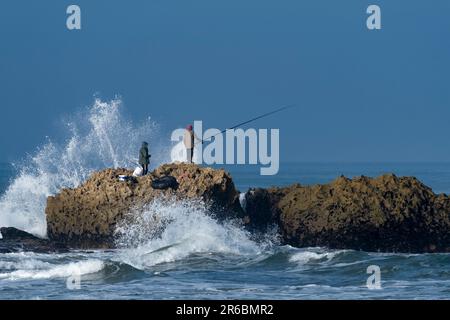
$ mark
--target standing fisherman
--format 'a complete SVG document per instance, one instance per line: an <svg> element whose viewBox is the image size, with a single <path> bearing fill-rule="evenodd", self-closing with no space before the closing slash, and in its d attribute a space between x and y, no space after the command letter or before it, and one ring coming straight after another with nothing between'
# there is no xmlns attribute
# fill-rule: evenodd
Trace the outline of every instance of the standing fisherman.
<svg viewBox="0 0 450 320"><path fill-rule="evenodd" d="M192 164L193 160L193 156L195 144L195 140L196 140L203 143L203 141L197 137L193 130L193 126L192 125L188 125L185 132L184 139L184 144L186 149L187 157L187 162Z"/></svg>
<svg viewBox="0 0 450 320"><path fill-rule="evenodd" d="M148 143L143 141L142 146L139 152L139 164L142 166L143 170L143 175L145 175L148 173L149 159L151 156L149 153L148 147Z"/></svg>

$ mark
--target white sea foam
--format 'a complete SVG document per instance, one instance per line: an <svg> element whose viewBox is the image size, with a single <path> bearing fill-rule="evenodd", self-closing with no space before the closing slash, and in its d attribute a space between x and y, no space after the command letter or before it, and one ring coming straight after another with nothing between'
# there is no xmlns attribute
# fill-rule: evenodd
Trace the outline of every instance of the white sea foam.
<svg viewBox="0 0 450 320"><path fill-rule="evenodd" d="M76 187L86 179L94 171L108 167L134 167L140 145L143 140L149 142L152 155L152 167L169 160L169 147L163 147L159 138L159 126L148 118L136 126L122 115L122 101L118 99L106 102L96 99L93 105L75 119L67 122L68 137L65 143L59 144L50 140L41 147L20 166L21 170L0 199L0 226L16 227L42 237L46 235L45 207L47 197L56 193L63 187Z"/></svg>
<svg viewBox="0 0 450 320"><path fill-rule="evenodd" d="M36 259L31 259L23 258L23 259L16 261L4 261L0 260L0 270L25 270L40 269L45 268L50 266L51 265L47 262Z"/></svg>
<svg viewBox="0 0 450 320"><path fill-rule="evenodd" d="M333 259L339 252L340 251L325 252L319 253L321 252L307 251L303 251L295 253L289 258L290 263L291 262L297 263L301 265L302 265L315 261L323 260L324 259L328 261Z"/></svg>
<svg viewBox="0 0 450 320"><path fill-rule="evenodd" d="M25 265L20 265L24 269L20 269L10 272L0 273L0 279L9 280L14 280L29 279L34 280L39 279L64 278L76 275L80 276L101 271L104 267L104 263L100 260L91 259L93 260L81 261L58 265L44 264L38 260L36 264L32 264L32 261L27 261L31 264Z"/></svg>
<svg viewBox="0 0 450 320"><path fill-rule="evenodd" d="M264 249L264 245L251 240L250 234L239 225L232 222L219 222L209 215L206 208L202 203L194 201L171 201L155 200L140 214L134 213L131 221L124 222L117 230L119 235L118 245L123 249L120 254L121 261L141 269L163 263L180 260L196 253L221 253L235 255L258 256Z"/></svg>
<svg viewBox="0 0 450 320"><path fill-rule="evenodd" d="M247 206L246 199L246 192L242 193L240 193L239 197L239 201L242 209L245 211L246 211L246 204Z"/></svg>

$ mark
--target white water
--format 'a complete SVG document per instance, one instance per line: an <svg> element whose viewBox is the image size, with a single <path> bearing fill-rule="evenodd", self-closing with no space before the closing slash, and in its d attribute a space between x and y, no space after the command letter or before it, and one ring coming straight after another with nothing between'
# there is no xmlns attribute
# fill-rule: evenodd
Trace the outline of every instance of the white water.
<svg viewBox="0 0 450 320"><path fill-rule="evenodd" d="M246 204L247 206L246 199L246 192L242 193L240 193L239 197L239 201L242 209L245 211L246 211Z"/></svg>
<svg viewBox="0 0 450 320"><path fill-rule="evenodd" d="M152 168L169 160L169 154L168 147L163 147L159 135L159 127L149 118L139 124L135 124L125 118L122 112L122 102L118 99L107 102L96 99L92 106L75 119L66 123L68 139L63 143L59 144L49 140L24 162L26 166L21 170L0 199L0 226L8 226L18 228L42 237L46 235L45 207L47 197L56 193L64 187L74 188L87 179L92 172L109 167L125 167L132 168L136 166L137 157L142 141L149 141Z"/></svg>
<svg viewBox="0 0 450 320"><path fill-rule="evenodd" d="M55 264L45 263L38 260L26 260L19 265L17 263L13 263L11 268L18 269L10 272L0 273L0 279L5 280L20 280L25 279L32 280L58 278L66 278L75 275L80 276L97 272L102 270L105 266L102 260L92 259L83 261L66 263L67 264Z"/></svg>
<svg viewBox="0 0 450 320"><path fill-rule="evenodd" d="M312 261L318 261L325 260L329 261L333 259L336 255L342 253L340 252L344 252L343 250L337 251L329 251L321 253L319 252L311 251L311 249L308 249L308 250L295 253L289 258L289 261L292 262L298 263L299 265L303 265L308 263ZM320 248L316 249L320 251Z"/></svg>
<svg viewBox="0 0 450 320"><path fill-rule="evenodd" d="M155 200L147 206L145 210L139 214L134 213L129 221L124 222L117 230L120 236L117 243L119 247L123 248L120 253L120 261L127 263L138 269L142 269L159 264L181 260L193 254L200 253L206 254L217 253L254 257L265 251L270 243L258 243L250 239L250 234L239 225L231 221L220 223L208 214L207 209L201 202L189 201L171 201Z"/></svg>

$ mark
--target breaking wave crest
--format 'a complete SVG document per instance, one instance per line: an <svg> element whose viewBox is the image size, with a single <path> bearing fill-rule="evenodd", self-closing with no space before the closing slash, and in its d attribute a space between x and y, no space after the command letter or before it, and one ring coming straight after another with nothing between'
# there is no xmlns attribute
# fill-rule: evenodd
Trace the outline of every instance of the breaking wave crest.
<svg viewBox="0 0 450 320"><path fill-rule="evenodd" d="M21 169L0 199L0 226L8 226L18 228L42 237L46 236L45 206L47 197L56 193L62 188L68 187L73 188L84 182L92 172L108 167L126 167L131 168L136 166L137 151L144 140L149 142L152 155L152 166L170 160L169 153L162 145L159 138L159 126L149 118L138 124L126 119L122 113L122 103L120 99L116 99L106 102L96 98L93 105L75 119L66 123L66 133L68 137L65 142L59 144L49 139L44 145L39 148L34 155L29 155Z"/></svg>
<svg viewBox="0 0 450 320"><path fill-rule="evenodd" d="M74 262L60 264L56 264L48 262L44 262L37 257L31 257L24 255L17 261L4 261L0 262L0 269L9 271L0 273L0 280L22 280L24 279L33 280L59 278L66 278L75 275L80 276L98 272L105 268L105 264L103 261L96 259L92 259Z"/></svg>
<svg viewBox="0 0 450 320"><path fill-rule="evenodd" d="M133 213L131 220L127 220L117 228L118 239L116 244L122 249L120 253L121 261L141 270L158 264L172 262L184 259L194 254L224 254L242 256L256 256L262 253L270 245L270 241L257 242L251 239L251 234L244 229L237 222L231 221L219 222L210 215L205 205L199 201L166 201L158 198L152 202L140 213Z"/></svg>

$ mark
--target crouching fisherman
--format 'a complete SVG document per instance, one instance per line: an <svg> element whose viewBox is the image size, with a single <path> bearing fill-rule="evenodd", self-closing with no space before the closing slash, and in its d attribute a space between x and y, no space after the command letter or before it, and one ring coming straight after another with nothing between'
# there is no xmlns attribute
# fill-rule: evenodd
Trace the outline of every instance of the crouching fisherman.
<svg viewBox="0 0 450 320"><path fill-rule="evenodd" d="M149 153L148 144L147 142L143 142L139 154L139 163L142 167L143 170L142 175L146 175L148 172L149 160L151 156Z"/></svg>

